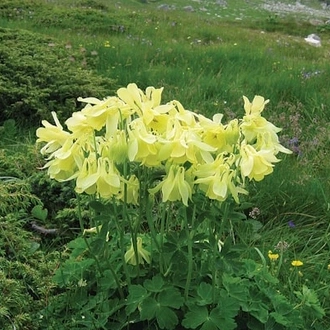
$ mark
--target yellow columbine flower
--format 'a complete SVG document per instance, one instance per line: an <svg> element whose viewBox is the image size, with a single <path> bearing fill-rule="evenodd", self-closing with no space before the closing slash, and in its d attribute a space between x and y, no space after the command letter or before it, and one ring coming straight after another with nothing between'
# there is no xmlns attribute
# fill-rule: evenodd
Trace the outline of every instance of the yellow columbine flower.
<svg viewBox="0 0 330 330"><path fill-rule="evenodd" d="M231 194L236 202L239 203L238 193L248 193L244 189L240 187L239 183L236 179L236 171L232 170L230 165L232 165L235 159L233 155L228 157L224 157L221 153L212 163L204 164L199 165L193 173L196 178L195 183L198 184L200 189L205 192L205 194L208 198L223 201Z"/></svg>
<svg viewBox="0 0 330 330"><path fill-rule="evenodd" d="M157 137L153 133L148 131L146 126L141 118L138 118L131 122L127 129L129 137L128 142L128 157L131 162L134 161L140 162L144 165L149 166L154 166L159 165L160 162L158 158L158 148Z"/></svg>
<svg viewBox="0 0 330 330"><path fill-rule="evenodd" d="M150 194L154 194L158 192L161 188L163 197L163 202L170 201L178 201L182 200L184 205L188 206L188 199L190 199L192 195L192 188L191 185L193 184L188 182L185 177L185 170L183 166L171 165L169 171L167 175L162 182L161 182L155 187L149 190Z"/></svg>
<svg viewBox="0 0 330 330"><path fill-rule="evenodd" d="M48 143L41 149L41 154L50 154L60 148L67 140L71 135L71 134L63 130L63 128L59 121L55 112L51 112L56 125L51 125L48 121L44 120L42 122L43 127L38 128L36 132L37 138L38 136L37 142L44 142Z"/></svg>
<svg viewBox="0 0 330 330"><path fill-rule="evenodd" d="M120 189L120 176L113 163L109 159L100 157L97 161L92 157L85 159L82 167L77 177L76 184L76 193L84 193L91 194L98 193L100 197L107 198L117 194Z"/></svg>
<svg viewBox="0 0 330 330"><path fill-rule="evenodd" d="M257 95L253 98L252 104L246 96L243 96L244 104L244 108L247 116L248 115L255 115L253 114L259 115L263 110L266 104L269 103L269 100L265 100L264 97Z"/></svg>
<svg viewBox="0 0 330 330"><path fill-rule="evenodd" d="M117 197L119 199L129 204L138 205L139 203L139 188L140 186L138 178L133 174L129 179L130 180L126 180L122 179L120 192Z"/></svg>
<svg viewBox="0 0 330 330"><path fill-rule="evenodd" d="M86 234L95 234L100 232L102 228L102 225L98 225L100 226L90 228L88 229L84 229L83 232L83 237ZM107 232L106 239L107 243L109 240L109 232Z"/></svg>
<svg viewBox="0 0 330 330"><path fill-rule="evenodd" d="M142 238L138 237L136 242L137 246L137 252L138 256L136 257L133 244L132 242L130 247L125 254L124 259L125 257L125 262L133 265L137 265L137 260L139 264L143 264L145 260L149 265L151 261L150 258L150 253L142 247Z"/></svg>
<svg viewBox="0 0 330 330"><path fill-rule="evenodd" d="M243 142L241 145L241 151L240 149L241 158L239 164L243 176L247 177L251 180L260 181L264 178L264 176L269 174L273 172L273 167L274 167L273 163L279 162L279 159L277 159L271 150L262 150L258 151L252 146Z"/></svg>
<svg viewBox="0 0 330 330"><path fill-rule="evenodd" d="M303 265L303 262L299 260L293 260L291 263L291 265L295 267L299 267Z"/></svg>
<svg viewBox="0 0 330 330"><path fill-rule="evenodd" d="M279 258L279 254L276 253L272 253L271 249L269 252L268 250L268 256L271 261L275 261Z"/></svg>

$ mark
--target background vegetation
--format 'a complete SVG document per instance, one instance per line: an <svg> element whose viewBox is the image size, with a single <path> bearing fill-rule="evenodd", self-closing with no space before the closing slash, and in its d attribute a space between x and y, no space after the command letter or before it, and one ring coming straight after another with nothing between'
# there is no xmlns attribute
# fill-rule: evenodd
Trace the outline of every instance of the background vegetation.
<svg viewBox="0 0 330 330"><path fill-rule="evenodd" d="M270 99L265 117L283 130L281 134L282 143L295 152L276 167L275 173L250 189L248 214L256 207L258 211L253 234L248 233L243 224L237 239L251 246L258 247L265 256L281 242L288 243L279 275L284 291L291 292L295 269L289 265L292 258L304 261L297 281L315 290L326 313L322 321L313 324L316 330L330 328L329 309L330 256L329 249L330 192L329 169L330 122L329 61L330 57L329 26L326 22L330 14L329 10L324 10L324 17L317 17L319 25L311 24L310 15L278 14L262 10L263 1L227 1L227 6L218 5L216 1L167 0L165 5L162 1L63 0L45 1L41 0L23 1L3 0L0 5L0 253L0 327L4 329L41 329L42 311L60 291L53 283L51 279L61 260L65 258L65 244L77 235L77 209L70 185L60 185L49 180L40 168L44 164L35 146L35 130L40 124L40 119L51 119L50 112L56 110L61 120L81 106L76 100L79 96L105 97L112 94L118 88L134 81L142 89L148 86L164 87L163 100L177 99L188 108L210 116L218 112L224 113L227 119L242 114L242 94L252 98L256 93ZM304 38L312 32L321 36L322 46L317 48L305 43ZM57 228L57 235L33 231L32 221L45 228ZM312 8L320 8L319 1L303 1ZM285 1L293 5L295 1Z"/></svg>

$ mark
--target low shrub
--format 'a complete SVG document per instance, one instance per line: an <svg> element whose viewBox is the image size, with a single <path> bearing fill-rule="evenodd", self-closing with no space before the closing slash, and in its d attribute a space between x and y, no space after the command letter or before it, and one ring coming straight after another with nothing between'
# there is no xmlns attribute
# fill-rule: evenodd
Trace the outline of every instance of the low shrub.
<svg viewBox="0 0 330 330"><path fill-rule="evenodd" d="M110 94L113 87L113 80L95 75L90 68L94 57L87 55L85 49L75 50L50 38L22 30L15 30L0 28L0 35L1 42L0 49L0 109L1 107L0 124L7 119L13 119L20 125L30 126L35 125L39 122L41 117L50 118L50 111L56 111L60 117L76 110L79 106L76 100L77 96L85 96L95 95L102 98Z"/></svg>

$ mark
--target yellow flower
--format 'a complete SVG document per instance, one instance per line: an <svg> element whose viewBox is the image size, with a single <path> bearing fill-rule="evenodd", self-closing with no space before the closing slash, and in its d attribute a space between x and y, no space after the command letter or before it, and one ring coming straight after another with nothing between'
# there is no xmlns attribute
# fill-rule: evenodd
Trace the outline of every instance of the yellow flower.
<svg viewBox="0 0 330 330"><path fill-rule="evenodd" d="M121 200L129 204L138 205L139 203L139 188L140 186L138 178L133 174L129 179L130 180L126 180L122 179L120 192L117 197ZM126 195L125 197L125 193L126 191Z"/></svg>
<svg viewBox="0 0 330 330"><path fill-rule="evenodd" d="M133 244L132 242L130 247L125 254L124 259L125 257L125 262L133 265L137 265L137 260L139 264L143 264L145 260L149 265L151 261L150 258L150 253L142 247L142 238L138 237L137 238L136 244L137 246L137 257L136 257Z"/></svg>
<svg viewBox="0 0 330 330"><path fill-rule="evenodd" d="M37 142L44 142L48 143L41 149L41 154L49 154L55 151L65 144L66 140L70 137L70 133L63 131L63 128L59 121L55 112L51 112L52 115L55 122L56 126L52 125L48 121L44 120L42 121L43 127L37 129L36 134L38 138Z"/></svg>
<svg viewBox="0 0 330 330"><path fill-rule="evenodd" d="M130 161L135 161L140 162L144 165L149 166L154 166L159 165L160 161L158 155L158 146L157 137L153 134L147 130L147 128L143 122L142 118L138 118L133 121L130 124L127 128L129 137L128 142L128 157Z"/></svg>
<svg viewBox="0 0 330 330"><path fill-rule="evenodd" d="M121 88L117 90L117 94L121 100L122 100L133 109L138 112L139 115L142 115L143 111L152 108L156 107L160 105L162 90L163 92L163 88L156 89L153 87L148 87L146 90L146 94L142 93L144 92L138 88L136 84L132 83L128 84L127 88Z"/></svg>
<svg viewBox="0 0 330 330"><path fill-rule="evenodd" d="M265 132L272 132L274 135L282 130L269 122L264 118L260 116L252 115L247 115L245 116L244 116L241 123L240 128L245 138L249 143L253 143L255 140L258 134L261 134Z"/></svg>
<svg viewBox="0 0 330 330"><path fill-rule="evenodd" d="M238 182L236 182L236 170L231 169L230 165L232 165L234 161L233 155L225 158L221 153L212 163L208 163L199 165L193 173L196 178L195 183L198 184L200 189L205 192L205 194L208 198L223 201L231 194L236 202L239 203L238 194L241 193L246 194L248 192L240 187Z"/></svg>
<svg viewBox="0 0 330 330"><path fill-rule="evenodd" d="M98 193L100 197L107 198L117 194L120 189L120 178L119 174L114 165L109 159L100 157L96 162L91 156L90 158L86 158L80 171L76 181L76 189L77 193L81 193L86 192L87 194L91 194Z"/></svg>
<svg viewBox="0 0 330 330"><path fill-rule="evenodd" d="M215 114L211 120L201 115L198 117L200 124L203 129L202 138L203 136L203 141L213 147L217 148L217 153L224 152L233 152L234 148L238 141L239 137L239 133L238 120L234 120L230 121L227 125L223 125L221 122L223 115L221 114Z"/></svg>
<svg viewBox="0 0 330 330"><path fill-rule="evenodd" d="M167 175L162 182L161 182L155 187L149 190L150 194L154 194L158 192L161 188L163 196L163 202L170 201L177 201L182 200L184 205L188 206L188 199L190 199L192 195L192 188L191 185L193 184L188 182L185 177L185 170L183 166L170 165L169 171Z"/></svg>
<svg viewBox="0 0 330 330"><path fill-rule="evenodd" d="M276 253L272 253L271 249L269 252L268 250L268 256L271 261L275 261L279 258L279 254Z"/></svg>
<svg viewBox="0 0 330 330"><path fill-rule="evenodd" d="M276 132L272 131L266 131L262 133L258 133L256 137L255 149L258 150L268 150L272 152L276 155L279 152L290 154L292 153L292 151L286 148L279 143L279 140L277 135Z"/></svg>
<svg viewBox="0 0 330 330"><path fill-rule="evenodd" d="M303 262L299 260L293 260L291 263L291 265L295 267L299 267L303 265Z"/></svg>
<svg viewBox="0 0 330 330"><path fill-rule="evenodd" d="M98 225L100 226L90 228L88 229L84 229L83 234L84 235L87 233L97 233L102 229L102 225Z"/></svg>
<svg viewBox="0 0 330 330"><path fill-rule="evenodd" d="M247 116L248 115L254 114L258 115L262 112L266 104L269 103L269 99L265 101L264 97L257 95L253 98L252 104L246 96L243 96L244 104L244 108Z"/></svg>
<svg viewBox="0 0 330 330"><path fill-rule="evenodd" d="M100 226L90 228L88 229L84 229L83 231L83 235L88 234L95 234L100 232L102 228L102 225L98 225ZM107 243L109 240L109 232L107 232L106 239Z"/></svg>
<svg viewBox="0 0 330 330"><path fill-rule="evenodd" d="M247 177L251 180L253 179L257 181L261 181L264 177L264 176L269 174L273 172L273 167L274 167L273 163L279 162L279 159L277 159L271 150L262 150L258 151L252 146L243 142L241 145L241 151L240 149L241 158L239 164L243 176Z"/></svg>
<svg viewBox="0 0 330 330"><path fill-rule="evenodd" d="M330 270L330 264L328 264L327 269Z"/></svg>

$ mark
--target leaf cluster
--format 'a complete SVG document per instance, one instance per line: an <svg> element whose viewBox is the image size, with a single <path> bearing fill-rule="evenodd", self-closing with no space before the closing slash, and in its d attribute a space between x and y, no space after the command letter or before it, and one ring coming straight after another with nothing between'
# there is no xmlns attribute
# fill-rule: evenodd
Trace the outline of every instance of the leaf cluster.
<svg viewBox="0 0 330 330"><path fill-rule="evenodd" d="M175 230L157 239L162 246L160 250L153 253L153 263L149 266L137 267L126 265L130 277L125 279L125 268L120 250L120 235L117 231L114 219L116 208L112 205L103 205L97 201L91 204L96 212L94 225L102 224L99 232L88 238L78 237L67 245L69 249L66 262L57 270L53 279L58 286L67 291L52 298L52 302L44 311L45 323L54 324L60 320L67 327L77 325L88 327L118 329L132 329L136 326L141 326L145 329L179 329L177 328L208 330L261 329L306 329L324 316L324 311L321 307L316 292L306 286L292 295L287 292L277 278L272 275L266 264L242 257L247 247L240 244L233 245L230 237L225 240L220 253L218 250L218 243L201 223L197 232L188 234L186 230L177 226ZM193 240L193 270L192 279L188 295L184 292L189 262L189 239ZM223 210L208 206L203 214L206 222L208 218L219 218ZM158 263L163 257L166 270L159 274ZM176 215L179 224L184 211L178 209ZM240 221L238 213L231 212L231 218ZM129 236L124 236L124 246L129 246ZM143 237L144 242L148 242L149 233L145 233ZM121 216L122 209L117 209L117 217ZM134 211L129 215L134 219ZM199 209L198 214L203 216Z"/></svg>

